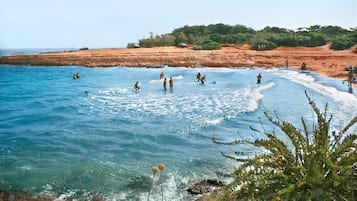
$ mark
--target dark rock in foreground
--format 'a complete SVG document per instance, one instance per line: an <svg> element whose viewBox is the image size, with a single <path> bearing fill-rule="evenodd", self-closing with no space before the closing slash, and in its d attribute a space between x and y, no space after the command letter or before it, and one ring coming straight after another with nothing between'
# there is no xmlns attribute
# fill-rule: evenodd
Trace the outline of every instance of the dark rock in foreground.
<svg viewBox="0 0 357 201"><path fill-rule="evenodd" d="M14 192L10 191L0 190L0 201L53 201L54 199L53 197L47 196L31 195L30 193L18 192Z"/></svg>
<svg viewBox="0 0 357 201"><path fill-rule="evenodd" d="M195 195L208 193L213 191L218 188L222 187L226 185L226 183L217 179L206 179L194 184L189 188L187 190L189 193Z"/></svg>

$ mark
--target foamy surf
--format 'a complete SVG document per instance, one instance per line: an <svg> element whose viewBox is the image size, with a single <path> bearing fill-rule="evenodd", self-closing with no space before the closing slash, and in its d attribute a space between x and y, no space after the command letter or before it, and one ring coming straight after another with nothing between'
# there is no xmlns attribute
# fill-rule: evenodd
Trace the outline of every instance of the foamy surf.
<svg viewBox="0 0 357 201"><path fill-rule="evenodd" d="M152 80L149 81L148 84L163 83L164 79L163 77L162 79ZM181 75L177 76L172 77L173 80L182 80L184 77ZM166 77L167 81L168 82L170 78L171 77Z"/></svg>
<svg viewBox="0 0 357 201"><path fill-rule="evenodd" d="M192 93L178 94L172 94L164 96L160 93L140 94L134 94L127 90L123 89L115 89L101 90L97 92L90 93L83 103L87 102L86 104L91 106L89 110L96 114L100 113L121 114L123 117L123 112L128 113L124 116L129 117L128 121L140 118L148 118L148 120L153 121L157 118L167 118L168 126L177 124L173 121L181 121L188 125L179 133L186 134L203 126L217 125L226 119L236 118L242 112L250 112L256 110L259 106L259 102L263 97L262 92L273 87L275 83L271 82L269 83L260 85L235 89L236 90L228 89L216 90L212 93L196 94ZM178 76L179 80L182 77Z"/></svg>
<svg viewBox="0 0 357 201"><path fill-rule="evenodd" d="M300 84L321 94L332 98L336 101L340 102L343 106L341 107L351 107L356 109L355 111L357 111L357 99L353 94L337 90L336 88L324 85L321 83L316 81L314 77L308 74L302 73L295 71L286 70L282 71L276 71L276 73L280 76L288 79L293 82Z"/></svg>

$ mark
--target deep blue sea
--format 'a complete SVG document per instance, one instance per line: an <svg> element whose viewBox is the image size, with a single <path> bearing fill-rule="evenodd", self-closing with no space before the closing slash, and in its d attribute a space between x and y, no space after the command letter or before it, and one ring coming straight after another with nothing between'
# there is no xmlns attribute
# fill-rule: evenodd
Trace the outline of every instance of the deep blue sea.
<svg viewBox="0 0 357 201"><path fill-rule="evenodd" d="M89 68L77 66L66 67L20 66L0 65L0 189L28 191L37 194L49 194L61 199L67 197L82 197L94 192L100 193L109 200L147 200L149 190L152 185L151 167L163 162L166 167L164 171L162 184L164 200L192 200L192 196L186 193L187 185L205 178L220 178L215 171L231 172L238 164L221 156L221 152L232 154L236 152L245 152L249 157L263 150L255 150L249 145L229 146L219 145L212 142L212 136L222 141L229 141L243 139L253 140L265 136L249 129L250 126L261 130L276 131L280 138L289 143L283 135L266 120L263 111L276 112L282 120L293 122L298 128L302 128L301 117L306 119L311 129L316 121L305 96L305 89L321 109L327 102L329 111L333 116L331 130L338 130L357 113L357 94L349 93L346 85L340 80L323 77L310 72L302 72L286 69L253 69L205 68L128 68L124 67L102 68ZM161 200L160 178L156 175L150 195L150 200ZM164 91L159 75L161 71L174 80L174 89ZM195 80L196 72L206 75L207 84L201 85ZM256 84L257 73L262 73L262 84ZM133 86L137 80L142 88L138 91L133 90ZM78 71L81 75L80 79L72 80L72 75ZM350 131L357 132L356 125Z"/></svg>

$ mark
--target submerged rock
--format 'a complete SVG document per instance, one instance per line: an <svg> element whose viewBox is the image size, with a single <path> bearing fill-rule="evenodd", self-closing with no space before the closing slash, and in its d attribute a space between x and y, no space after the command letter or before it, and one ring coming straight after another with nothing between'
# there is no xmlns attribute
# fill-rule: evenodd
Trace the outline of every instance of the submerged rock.
<svg viewBox="0 0 357 201"><path fill-rule="evenodd" d="M3 190L0 190L0 201L53 201L54 199L53 197L47 196L33 195L29 193L23 192L15 192Z"/></svg>

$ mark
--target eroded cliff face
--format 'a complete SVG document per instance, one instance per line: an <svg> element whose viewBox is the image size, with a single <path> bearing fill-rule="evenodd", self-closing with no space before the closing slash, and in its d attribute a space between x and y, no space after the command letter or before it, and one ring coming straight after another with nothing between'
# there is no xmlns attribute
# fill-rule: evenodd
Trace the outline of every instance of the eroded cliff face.
<svg viewBox="0 0 357 201"><path fill-rule="evenodd" d="M332 51L327 45L313 48L299 47L291 48L281 47L274 50L264 51L257 51L251 50L246 46L237 46L225 47L220 50L193 50L190 48L164 47L128 49L111 49L89 50L74 51L51 53L45 53L29 55L20 55L1 57L0 62L2 64L39 65L58 66L77 65L91 67L109 67L116 66L139 67L160 67L166 65L170 66L191 67L285 67L287 63L289 67L299 68L303 62L306 63L307 69L315 71L327 76L343 78L347 75L345 67L350 65L354 66L357 65L357 55L356 51L357 47L348 50L338 51Z"/></svg>

